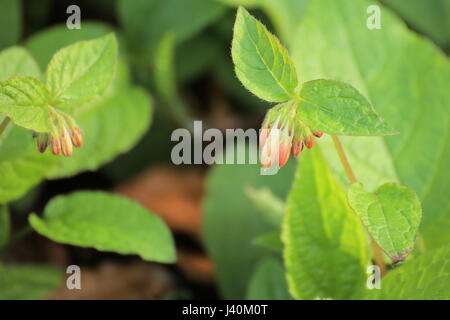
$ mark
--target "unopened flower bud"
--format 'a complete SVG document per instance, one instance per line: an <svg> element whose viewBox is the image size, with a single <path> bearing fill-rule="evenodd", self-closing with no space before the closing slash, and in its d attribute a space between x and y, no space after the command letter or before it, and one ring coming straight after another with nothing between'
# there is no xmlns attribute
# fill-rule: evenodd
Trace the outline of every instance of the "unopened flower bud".
<svg viewBox="0 0 450 320"><path fill-rule="evenodd" d="M61 132L60 138L63 156L71 156L72 154L73 149L72 142L67 129L66 128L64 126Z"/></svg>
<svg viewBox="0 0 450 320"><path fill-rule="evenodd" d="M262 128L260 132L259 143L260 148L264 148L263 147L269 135L270 130L266 128Z"/></svg>
<svg viewBox="0 0 450 320"><path fill-rule="evenodd" d="M53 155L60 155L61 153L61 143L58 137L52 136L51 140L50 141Z"/></svg>
<svg viewBox="0 0 450 320"><path fill-rule="evenodd" d="M287 162L289 158L291 151L291 143L285 144L286 143L281 143L279 147L279 156L278 163L280 167L283 167Z"/></svg>
<svg viewBox="0 0 450 320"><path fill-rule="evenodd" d="M47 148L49 139L49 135L46 133L39 133L36 138L37 138L37 147L39 152L41 153L45 152L46 148Z"/></svg>
<svg viewBox="0 0 450 320"><path fill-rule="evenodd" d="M261 164L263 168L270 168L272 165L273 161L272 148L272 143L270 134L269 137L264 145L262 149L261 156Z"/></svg>
<svg viewBox="0 0 450 320"><path fill-rule="evenodd" d="M72 139L73 146L77 147L81 147L83 145L83 141L81 131L79 127L73 127L71 131L71 141Z"/></svg>
<svg viewBox="0 0 450 320"><path fill-rule="evenodd" d="M323 132L316 130L314 133L314 135L318 138L319 138L323 136Z"/></svg>
<svg viewBox="0 0 450 320"><path fill-rule="evenodd" d="M308 149L311 149L312 148L314 143L314 139L312 135L309 135L306 139L305 144Z"/></svg>
<svg viewBox="0 0 450 320"><path fill-rule="evenodd" d="M293 142L292 151L292 155L295 157L299 156L302 150L304 145L302 140L296 140Z"/></svg>

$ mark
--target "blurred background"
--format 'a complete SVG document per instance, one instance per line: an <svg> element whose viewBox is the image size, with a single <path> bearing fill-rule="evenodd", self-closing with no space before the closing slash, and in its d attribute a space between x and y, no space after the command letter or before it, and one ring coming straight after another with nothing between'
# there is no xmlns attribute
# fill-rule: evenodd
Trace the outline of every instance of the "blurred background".
<svg viewBox="0 0 450 320"><path fill-rule="evenodd" d="M246 283L256 262L268 250L248 240L268 229L267 223L252 223L261 218L258 209L244 191L247 185L257 186L262 185L257 168L223 166L217 170L205 165L175 166L170 161L171 148L177 143L171 141L170 136L173 130L180 127L190 128L194 119L204 120L204 126L216 128L259 128L269 104L253 96L243 88L234 73L230 50L236 5L243 4L289 47L291 32L300 22L309 2L305 0L111 0L0 0L0 50L13 45L22 45L32 53L43 70L55 50L77 41L95 38L113 31L118 36L121 65L120 71L129 82L145 90L151 111L151 123L144 135L120 154L75 175L47 181L31 189L26 195L12 203L13 245L4 253L5 261L13 263L45 263L57 266L62 270L72 263L82 268L82 290L68 290L57 284L46 297L52 299L206 299L227 297L242 298L246 295ZM41 212L51 197L82 189L95 189L116 192L135 200L164 219L173 232L176 242L178 261L172 265L145 262L136 256L126 256L59 244L29 231L25 226L29 212ZM420 10L420 6L433 1L412 1L417 4L411 12L396 0L384 0L384 4L400 15L412 30L429 38L445 52L449 49L448 25L440 26L440 19L429 19L432 23L415 23L418 11L425 16L431 12ZM220 216L243 216L242 224L232 224L227 220L209 221L218 230L242 229L241 233L223 239L229 246L220 247L221 255L214 263L207 253L202 225L209 222L202 216L209 210ZM291 162L275 179L273 193L284 198L289 188L295 164ZM81 10L81 30L68 30L66 9L75 3ZM208 252L218 252L217 244L210 243ZM240 247L243 242L247 244L240 250L233 251L233 246ZM235 279L233 284L226 285L229 278ZM206 238L215 232L208 230ZM434 32L443 28L448 32Z"/></svg>

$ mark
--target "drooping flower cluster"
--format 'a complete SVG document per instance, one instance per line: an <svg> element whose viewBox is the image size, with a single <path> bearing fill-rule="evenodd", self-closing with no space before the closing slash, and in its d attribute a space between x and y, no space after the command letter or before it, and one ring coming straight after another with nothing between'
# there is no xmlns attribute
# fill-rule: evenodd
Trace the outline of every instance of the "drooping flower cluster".
<svg viewBox="0 0 450 320"><path fill-rule="evenodd" d="M260 133L261 163L264 168L270 168L275 162L281 167L285 165L291 154L295 157L299 156L304 147L312 148L314 143L314 136L320 138L323 134L322 132L309 127L297 117L298 102L291 100L287 102L276 106L269 110L264 120Z"/></svg>
<svg viewBox="0 0 450 320"><path fill-rule="evenodd" d="M46 150L49 144L54 155L60 155L61 153L65 156L71 156L73 151L73 146L80 147L83 145L82 133L75 121L71 116L61 111L51 108L48 117L48 121L50 129L50 133L34 133L33 136L36 140L38 151L42 153Z"/></svg>

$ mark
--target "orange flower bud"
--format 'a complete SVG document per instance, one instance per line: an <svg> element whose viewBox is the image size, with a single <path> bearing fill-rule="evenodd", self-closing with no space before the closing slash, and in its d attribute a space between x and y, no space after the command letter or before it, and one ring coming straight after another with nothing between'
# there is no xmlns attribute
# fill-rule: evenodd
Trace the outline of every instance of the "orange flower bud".
<svg viewBox="0 0 450 320"><path fill-rule="evenodd" d="M317 131L314 132L314 135L319 138L323 136L323 132L317 130Z"/></svg>
<svg viewBox="0 0 450 320"><path fill-rule="evenodd" d="M71 138L72 142L75 147L80 147L83 145L83 141L81 132L80 128L76 127L72 129L71 134Z"/></svg>
<svg viewBox="0 0 450 320"><path fill-rule="evenodd" d="M61 153L61 143L59 139L55 137L52 137L51 139L51 143L52 153L55 155L60 155Z"/></svg>
<svg viewBox="0 0 450 320"><path fill-rule="evenodd" d="M287 144L281 143L279 149L279 156L278 163L280 167L283 167L287 162L289 158L291 151L291 143Z"/></svg>
<svg viewBox="0 0 450 320"><path fill-rule="evenodd" d="M299 140L295 140L297 141L294 141L292 149L292 155L295 157L299 156L302 150L303 150L303 145L304 147L303 141Z"/></svg>
<svg viewBox="0 0 450 320"><path fill-rule="evenodd" d="M66 127L63 127L60 138L63 156L71 156L72 154L73 149L72 142Z"/></svg>
<svg viewBox="0 0 450 320"><path fill-rule="evenodd" d="M313 147L314 139L312 135L309 135L307 138L305 143L307 148L311 149Z"/></svg>

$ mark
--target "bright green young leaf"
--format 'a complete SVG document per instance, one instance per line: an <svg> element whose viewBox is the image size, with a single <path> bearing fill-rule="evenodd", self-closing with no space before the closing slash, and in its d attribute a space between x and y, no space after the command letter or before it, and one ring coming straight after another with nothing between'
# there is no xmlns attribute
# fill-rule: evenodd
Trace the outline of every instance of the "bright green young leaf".
<svg viewBox="0 0 450 320"><path fill-rule="evenodd" d="M168 263L175 262L175 254L173 240L169 230L160 218L134 202L116 195L99 192L83 192L75 192L67 196L59 196L53 199L45 208L44 216L41 218L34 214L29 217L30 224L37 232L57 242L84 247L93 247L101 251L111 251L123 254L136 254L146 260Z"/></svg>
<svg viewBox="0 0 450 320"><path fill-rule="evenodd" d="M19 0L2 0L1 4L0 17L0 49L16 44L19 40L21 33L22 26L21 1Z"/></svg>
<svg viewBox="0 0 450 320"><path fill-rule="evenodd" d="M422 214L421 205L417 196L412 189L400 185L395 183L387 183L381 186L375 191L371 193L364 190L362 183L355 183L350 188L348 192L348 200L351 207L358 215L372 236L380 246L390 257L394 263L404 260L413 248Z"/></svg>
<svg viewBox="0 0 450 320"><path fill-rule="evenodd" d="M82 171L89 170L93 171L97 169L102 165L109 162L117 156L131 149L139 140L148 128L151 120L151 99L142 89L129 87L117 90L106 98L102 98L98 103L82 112L77 116L77 120L83 131L85 137L83 147L75 150L72 156L68 158L63 158L47 176L52 179L72 176Z"/></svg>
<svg viewBox="0 0 450 320"><path fill-rule="evenodd" d="M37 132L49 132L50 128L48 122L48 111L47 107L48 103L49 93L43 83L34 78L26 76L18 76L0 82L0 113L3 113L11 119L16 124L25 128L33 130Z"/></svg>
<svg viewBox="0 0 450 320"><path fill-rule="evenodd" d="M111 34L94 40L81 41L64 48L59 51L54 55L49 64L46 73L46 83L50 93L50 104L53 106L66 109L72 109L80 106L90 101L94 98L104 93L109 86L115 74L115 67L117 59L117 44L115 35Z"/></svg>
<svg viewBox="0 0 450 320"><path fill-rule="evenodd" d="M118 12L119 18L131 47L134 54L138 53L142 49L146 52L153 50L168 31L173 31L177 42L181 42L188 39L216 20L224 11L225 7L217 1L205 0L135 0L133 1L123 0L118 1Z"/></svg>
<svg viewBox="0 0 450 320"><path fill-rule="evenodd" d="M31 76L39 79L41 77L41 73L39 68L37 64L31 55L24 49L20 47L11 47L0 52L0 81L5 80L14 76Z"/></svg>
<svg viewBox="0 0 450 320"><path fill-rule="evenodd" d="M181 124L188 127L192 125L192 120L186 110L186 107L178 96L176 85L174 65L175 61L174 34L170 32L164 36L156 49L154 63L154 73L156 89L162 100L167 106L176 120Z"/></svg>
<svg viewBox="0 0 450 320"><path fill-rule="evenodd" d="M63 276L61 270L53 266L35 265L0 265L0 300L29 300L44 299L56 289L63 284Z"/></svg>
<svg viewBox="0 0 450 320"><path fill-rule="evenodd" d="M273 194L273 192L268 188L256 189L250 186L245 188L245 192L256 208L258 208L264 217L272 224L277 227L281 226L283 218L284 206L283 201Z"/></svg>
<svg viewBox="0 0 450 320"><path fill-rule="evenodd" d="M104 36L111 33L113 29L107 25L96 22L83 21L82 28L80 29L68 29L66 23L53 26L33 34L28 38L26 39L25 46L32 54L41 68L45 70L53 55L59 50L76 42L86 40L90 40Z"/></svg>
<svg viewBox="0 0 450 320"><path fill-rule="evenodd" d="M397 133L385 123L375 111L368 101L354 88L350 85L342 82L331 80L324 80L320 79L307 82L304 83L300 91L300 101L298 109L298 117L311 127L329 134L342 135L389 135Z"/></svg>
<svg viewBox="0 0 450 320"><path fill-rule="evenodd" d="M35 142L32 138L30 131L18 126L9 125L3 133L0 139L0 203L4 203L18 198L22 195L30 188L42 180L47 171L51 168L57 159L47 154L43 155L36 152ZM13 47L5 50L0 53L0 81L18 75L25 75L40 78L40 74L39 69L33 59L24 49L17 47ZM4 119L0 114L0 121Z"/></svg>
<svg viewBox="0 0 450 320"><path fill-rule="evenodd" d="M3 250L6 245L8 244L10 236L10 221L9 210L7 205L0 205L0 257L1 255Z"/></svg>
<svg viewBox="0 0 450 320"><path fill-rule="evenodd" d="M444 191L450 179L448 167L450 160L450 119L448 115L450 64L447 57L430 42L409 30L400 19L381 6L382 28L378 30L370 30L364 26L368 16L365 9L374 2L365 0L343 1L313 0L308 6L307 13L298 29L292 32L292 44L291 53L299 72L305 80L328 78L348 82L364 94L386 121L402 134L381 138L377 137L363 138L341 137L344 148L351 145L348 156L356 175L366 186L375 187L381 183L389 181L397 181L415 190L422 202L423 216L420 231L423 236L427 249L441 246L450 242L450 199ZM332 168L340 168L336 154L330 149L326 158L337 163ZM385 178L381 179L375 172L381 173ZM360 143L353 142L361 139Z"/></svg>
<svg viewBox="0 0 450 320"><path fill-rule="evenodd" d="M277 259L273 257L268 257L262 259L257 266L252 276L248 287L246 299L251 300L287 300L291 299L287 289L286 281L284 275L285 270L284 269L281 262Z"/></svg>
<svg viewBox="0 0 450 320"><path fill-rule="evenodd" d="M252 165L217 165L209 172L206 189L206 195L203 205L204 211L203 230L206 247L213 260L218 281L222 296L227 299L245 299L247 284L254 269L260 258L269 253L266 249L255 245L253 240L260 235L273 230L272 226L265 220L245 194L244 190L250 186L254 188L269 187L279 198L284 198L290 188L295 162L291 161L275 175L271 176L260 175L260 166L256 164ZM253 149L238 145L235 153L246 151L257 152Z"/></svg>
<svg viewBox="0 0 450 320"><path fill-rule="evenodd" d="M259 236L258 237L254 239L253 244L258 245L276 252L282 252L283 246L283 244L281 240L280 232L278 231L272 231Z"/></svg>
<svg viewBox="0 0 450 320"><path fill-rule="evenodd" d="M365 283L365 269L368 259L365 235L360 221L347 204L346 194L334 178L319 150L315 148L305 153L298 167L293 187L288 197L282 231L282 240L284 244L284 257L290 294L299 299L330 298L338 299L345 299L356 298L361 292Z"/></svg>
<svg viewBox="0 0 450 320"><path fill-rule="evenodd" d="M260 98L272 102L282 102L290 99L295 96L295 90L298 84L297 76L295 67L289 56L287 51L281 44L277 38L268 31L266 27L247 12L243 7L239 7L234 28L234 32L232 44L232 58L234 63L237 76L242 83L247 89Z"/></svg>
<svg viewBox="0 0 450 320"><path fill-rule="evenodd" d="M393 300L450 300L450 247L449 245L437 249L429 251L418 257L413 259L389 272L381 281L381 290L373 290L369 292L366 298L380 300L380 299Z"/></svg>

